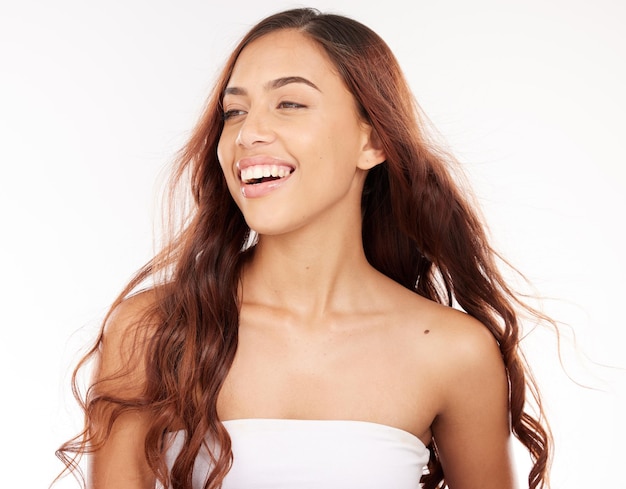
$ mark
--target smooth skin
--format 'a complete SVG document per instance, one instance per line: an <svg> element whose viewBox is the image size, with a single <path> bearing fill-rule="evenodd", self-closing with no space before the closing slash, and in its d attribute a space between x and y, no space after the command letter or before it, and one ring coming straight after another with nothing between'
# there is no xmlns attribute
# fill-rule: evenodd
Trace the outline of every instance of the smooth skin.
<svg viewBox="0 0 626 489"><path fill-rule="evenodd" d="M218 400L219 419L268 418L361 420L392 426L413 434L427 445L434 435L450 489L513 489L515 485L510 443L507 378L498 346L486 327L468 315L422 298L376 271L367 263L361 242L360 199L366 172L386 159L371 128L359 118L354 100L324 52L315 43L296 31L285 30L265 35L245 48L237 61L224 98L225 124L217 153L232 194L251 228L260 233L254 256L242 274L239 344L235 360ZM118 421L107 446L93 457L91 488L149 489L155 486L141 455L147 420L136 414ZM259 198L244 197L237 162L254 157L272 157L288 163L295 170L282 186ZM150 299L146 294L123 303L107 328L101 369L114 368L124 332Z"/></svg>

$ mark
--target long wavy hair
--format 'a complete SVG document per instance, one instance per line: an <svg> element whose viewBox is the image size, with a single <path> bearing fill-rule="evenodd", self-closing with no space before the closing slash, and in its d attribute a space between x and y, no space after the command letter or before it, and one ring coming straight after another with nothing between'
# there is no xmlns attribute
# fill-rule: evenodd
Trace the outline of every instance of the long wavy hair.
<svg viewBox="0 0 626 489"><path fill-rule="evenodd" d="M114 378L102 379L80 395L77 376L89 360L98 357L103 335L74 370L73 390L85 413L85 430L56 451L70 472L79 472L79 456L96 451L105 443L115 420L122 414L135 409L150 413L151 425L145 440L145 457L159 482L174 489L191 489L193 463L208 438L220 448L211 452L213 467L203 488L218 489L233 462L229 435L218 418L216 406L219 393L234 358L238 340L240 274L254 244L251 232L228 190L217 156L217 147L223 126L221 99L241 50L256 39L280 29L294 29L318 43L324 49L357 103L361 116L378 135L387 160L368 172L362 196L362 238L367 259L372 266L415 293L439 303L460 308L487 326L499 344L510 386L509 406L512 432L528 450L533 461L528 480L530 489L547 487L552 442L536 386L520 350L520 317L528 313L540 319L548 319L524 304L505 281L498 265L504 263L489 243L483 221L453 171L454 161L432 141L411 91L391 50L376 33L355 20L310 9L296 9L274 14L254 26L236 47L218 78L205 110L191 137L179 155L172 185L190 190L191 203L181 229L172 235L163 250L137 273L111 307L111 312L150 279L154 299L135 330L134 349L145 356L133 361L145 363L146 378L138 394L125 395L107 386ZM439 460L435 440L430 445L428 473L421 477L424 489L446 488L445 474ZM187 436L171 471L165 466L166 433L180 430ZM116 379L124 378L125 372L117 372Z"/></svg>

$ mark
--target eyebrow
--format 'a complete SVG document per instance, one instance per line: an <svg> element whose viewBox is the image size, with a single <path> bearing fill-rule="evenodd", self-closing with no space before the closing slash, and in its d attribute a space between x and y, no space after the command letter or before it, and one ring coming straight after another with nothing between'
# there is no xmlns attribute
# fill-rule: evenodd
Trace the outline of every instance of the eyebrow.
<svg viewBox="0 0 626 489"><path fill-rule="evenodd" d="M321 91L314 83L307 79L303 77L299 76L286 76L288 77L283 77L272 80L265 84L264 88L267 90L274 90L293 83L299 83L304 84L311 87L320 92ZM243 88L239 87L227 87L224 91L224 95L246 95L247 91Z"/></svg>

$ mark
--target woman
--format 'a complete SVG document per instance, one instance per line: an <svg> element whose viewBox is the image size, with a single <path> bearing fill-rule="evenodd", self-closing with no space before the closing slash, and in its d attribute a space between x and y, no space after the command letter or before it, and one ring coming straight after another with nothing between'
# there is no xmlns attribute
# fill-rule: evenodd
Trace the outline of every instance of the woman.
<svg viewBox="0 0 626 489"><path fill-rule="evenodd" d="M507 489L516 485L509 444L513 434L528 448L534 464L528 478L530 488L546 487L551 440L546 424L526 411L526 392L533 393L541 415L541 404L518 349L518 308L525 309L502 279L480 219L451 174L448 161L426 138L408 87L389 48L374 32L352 19L301 8L272 15L251 29L228 60L201 120L180 157L175 183L190 177L193 206L184 226L167 247L138 273L112 306L97 344L77 369L92 357L97 360L94 380L85 398L86 430L58 451L71 470L80 454L90 453L89 488L215 487L386 488L449 487L453 489ZM153 285L137 292L149 280Z"/></svg>

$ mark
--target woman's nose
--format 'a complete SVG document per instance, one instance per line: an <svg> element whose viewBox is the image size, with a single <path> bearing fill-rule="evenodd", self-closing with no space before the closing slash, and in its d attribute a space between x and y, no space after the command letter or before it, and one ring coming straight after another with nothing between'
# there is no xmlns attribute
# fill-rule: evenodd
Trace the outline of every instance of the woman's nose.
<svg viewBox="0 0 626 489"><path fill-rule="evenodd" d="M261 110L254 110L250 109L246 115L244 120L241 125L235 143L245 148L249 148L256 145L271 142L274 138L274 134L270 127L269 115Z"/></svg>

